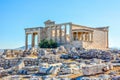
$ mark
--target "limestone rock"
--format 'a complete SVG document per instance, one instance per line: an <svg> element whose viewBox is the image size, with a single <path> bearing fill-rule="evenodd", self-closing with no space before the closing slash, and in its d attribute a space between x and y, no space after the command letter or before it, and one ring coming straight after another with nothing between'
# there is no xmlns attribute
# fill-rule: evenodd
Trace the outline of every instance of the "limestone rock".
<svg viewBox="0 0 120 80"><path fill-rule="evenodd" d="M40 49L42 50L38 50L38 56L43 56L47 55L48 52L44 49Z"/></svg>
<svg viewBox="0 0 120 80"><path fill-rule="evenodd" d="M67 52L64 46L61 46L59 47L55 50L59 53L66 53Z"/></svg>

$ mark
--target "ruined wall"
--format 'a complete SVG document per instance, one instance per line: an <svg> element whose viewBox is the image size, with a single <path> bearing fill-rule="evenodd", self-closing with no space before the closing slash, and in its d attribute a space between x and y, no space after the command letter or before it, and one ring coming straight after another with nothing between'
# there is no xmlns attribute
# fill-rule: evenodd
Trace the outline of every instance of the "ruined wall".
<svg viewBox="0 0 120 80"><path fill-rule="evenodd" d="M107 49L107 33L103 31L98 30L94 30L93 35L93 41L91 42L83 42L83 47L87 49L104 49L102 50Z"/></svg>
<svg viewBox="0 0 120 80"><path fill-rule="evenodd" d="M83 48L90 49L102 49L103 50L108 48L108 44L106 43L108 43L107 39L108 37L107 32L102 30L96 29L94 29L86 27L82 26L84 27L80 26L74 25L73 24L72 29L86 29L93 30L93 41L92 42L90 41L82 41L82 44Z"/></svg>
<svg viewBox="0 0 120 80"><path fill-rule="evenodd" d="M46 39L48 37L47 34L47 28L43 28L45 29L41 29L40 32L40 40Z"/></svg>

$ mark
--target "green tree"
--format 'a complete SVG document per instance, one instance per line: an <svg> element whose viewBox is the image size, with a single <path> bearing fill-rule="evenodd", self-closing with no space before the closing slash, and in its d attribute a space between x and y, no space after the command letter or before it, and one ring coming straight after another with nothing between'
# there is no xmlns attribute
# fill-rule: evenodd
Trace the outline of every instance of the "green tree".
<svg viewBox="0 0 120 80"><path fill-rule="evenodd" d="M44 39L40 41L42 42L39 43L39 47L42 48L57 48L57 43L51 39L49 40Z"/></svg>

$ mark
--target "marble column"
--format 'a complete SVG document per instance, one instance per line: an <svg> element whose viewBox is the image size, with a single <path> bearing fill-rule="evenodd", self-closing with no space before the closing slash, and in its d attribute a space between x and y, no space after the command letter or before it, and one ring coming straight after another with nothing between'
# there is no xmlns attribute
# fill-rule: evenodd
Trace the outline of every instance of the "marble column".
<svg viewBox="0 0 120 80"><path fill-rule="evenodd" d="M80 31L79 39L81 42L82 38L81 40L82 36L81 38L82 35Z"/></svg>
<svg viewBox="0 0 120 80"><path fill-rule="evenodd" d="M41 40L40 36L41 38L40 33L40 28L38 34L37 32L38 38L38 44L39 44Z"/></svg>
<svg viewBox="0 0 120 80"><path fill-rule="evenodd" d="M109 48L109 44L108 37L109 37L108 30L107 31L107 44L106 48Z"/></svg>
<svg viewBox="0 0 120 80"><path fill-rule="evenodd" d="M87 41L87 33L85 33L85 41Z"/></svg>
<svg viewBox="0 0 120 80"><path fill-rule="evenodd" d="M84 42L86 38L84 37L86 36L84 31L83 36L83 37Z"/></svg>
<svg viewBox="0 0 120 80"><path fill-rule="evenodd" d="M69 33L70 31L69 37L70 35L70 41L71 43L73 39L72 30L72 24L70 23L69 25L70 29Z"/></svg>
<svg viewBox="0 0 120 80"><path fill-rule="evenodd" d="M86 36L87 37L86 41L88 41L89 36L87 31Z"/></svg>
<svg viewBox="0 0 120 80"><path fill-rule="evenodd" d="M90 41L90 32L88 32L88 41Z"/></svg>
<svg viewBox="0 0 120 80"><path fill-rule="evenodd" d="M36 34L32 33L32 48L35 47L35 35Z"/></svg>
<svg viewBox="0 0 120 80"><path fill-rule="evenodd" d="M54 40L54 28L52 26L51 31L51 39Z"/></svg>
<svg viewBox="0 0 120 80"><path fill-rule="evenodd" d="M83 31L83 42L85 39L85 35Z"/></svg>
<svg viewBox="0 0 120 80"><path fill-rule="evenodd" d="M89 41L91 41L91 32L89 32Z"/></svg>
<svg viewBox="0 0 120 80"><path fill-rule="evenodd" d="M76 42L78 38L78 32L76 32L76 40L75 38Z"/></svg>
<svg viewBox="0 0 120 80"><path fill-rule="evenodd" d="M91 41L93 41L93 32L91 32Z"/></svg>
<svg viewBox="0 0 120 80"><path fill-rule="evenodd" d="M25 43L25 48L27 51L28 47L28 34L26 32Z"/></svg>
<svg viewBox="0 0 120 80"><path fill-rule="evenodd" d="M65 29L64 30L64 40L66 44L66 25L64 25Z"/></svg>
<svg viewBox="0 0 120 80"><path fill-rule="evenodd" d="M55 40L57 43L57 26L55 26Z"/></svg>
<svg viewBox="0 0 120 80"><path fill-rule="evenodd" d="M81 41L83 41L83 32L81 32Z"/></svg>
<svg viewBox="0 0 120 80"><path fill-rule="evenodd" d="M60 44L62 41L62 35L61 24L59 27L59 34Z"/></svg>
<svg viewBox="0 0 120 80"><path fill-rule="evenodd" d="M85 41L87 41L87 33L85 33Z"/></svg>
<svg viewBox="0 0 120 80"><path fill-rule="evenodd" d="M78 31L77 33L77 42L78 40Z"/></svg>
<svg viewBox="0 0 120 80"><path fill-rule="evenodd" d="M50 39L52 39L52 28L53 27L49 26L50 34Z"/></svg>

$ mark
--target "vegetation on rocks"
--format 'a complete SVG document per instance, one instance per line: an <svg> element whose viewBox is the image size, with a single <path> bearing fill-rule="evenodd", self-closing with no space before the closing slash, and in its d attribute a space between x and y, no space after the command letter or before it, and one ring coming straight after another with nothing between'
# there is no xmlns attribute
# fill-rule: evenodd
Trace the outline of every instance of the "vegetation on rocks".
<svg viewBox="0 0 120 80"><path fill-rule="evenodd" d="M53 41L52 39L50 40L42 39L44 40L41 40L40 44L39 42L39 47L42 48L57 48L57 42Z"/></svg>

